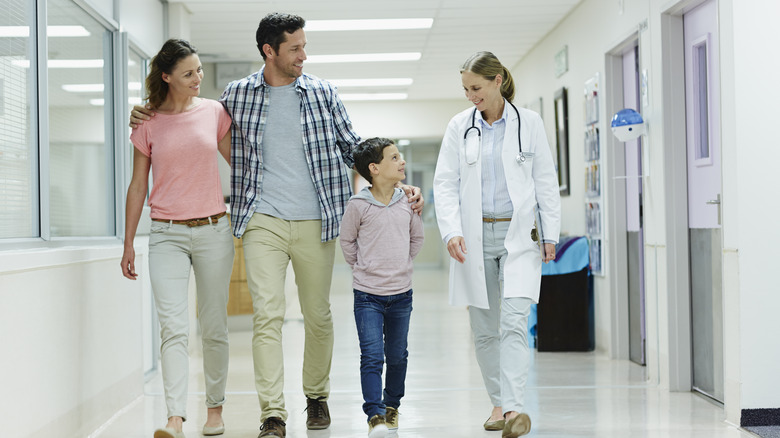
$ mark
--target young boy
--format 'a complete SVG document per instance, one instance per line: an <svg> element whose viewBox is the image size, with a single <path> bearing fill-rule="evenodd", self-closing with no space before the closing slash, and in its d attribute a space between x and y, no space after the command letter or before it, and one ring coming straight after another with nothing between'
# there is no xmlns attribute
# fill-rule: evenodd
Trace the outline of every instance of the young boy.
<svg viewBox="0 0 780 438"><path fill-rule="evenodd" d="M368 418L370 438L383 438L398 428L398 409L404 393L407 367L407 337L412 307L412 294L411 283L414 257L419 253L423 243L423 227L421 217L412 211L403 190L394 187L405 178L404 170L405 162L393 142L384 138L371 138L360 143L353 154L356 169L371 185L352 197L348 202L341 225L340 240L344 256L353 271L354 311L361 351L361 384L364 401L363 409ZM384 392L382 388L382 373L385 356L387 363Z"/></svg>

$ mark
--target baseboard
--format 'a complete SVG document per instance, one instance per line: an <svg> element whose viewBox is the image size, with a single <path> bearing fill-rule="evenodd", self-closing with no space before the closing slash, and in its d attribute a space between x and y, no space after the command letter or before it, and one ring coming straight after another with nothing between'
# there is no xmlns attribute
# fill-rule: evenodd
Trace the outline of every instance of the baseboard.
<svg viewBox="0 0 780 438"><path fill-rule="evenodd" d="M139 369L95 396L83 402L63 415L27 436L31 438L72 437L85 437L98 428L115 413L143 394L143 371Z"/></svg>

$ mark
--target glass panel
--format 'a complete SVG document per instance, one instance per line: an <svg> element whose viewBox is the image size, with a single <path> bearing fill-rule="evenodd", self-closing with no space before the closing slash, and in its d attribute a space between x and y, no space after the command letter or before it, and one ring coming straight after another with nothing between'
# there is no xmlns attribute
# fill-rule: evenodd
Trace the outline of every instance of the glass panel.
<svg viewBox="0 0 780 438"><path fill-rule="evenodd" d="M695 83L696 102L695 100L696 122L697 137L696 148L696 159L706 159L710 157L709 136L709 125L708 96L709 92L708 81L708 71L707 44L704 43L693 48L694 52L694 69L696 76Z"/></svg>
<svg viewBox="0 0 780 438"><path fill-rule="evenodd" d="M57 37L49 31L48 50L50 157L50 211L51 233L52 237L75 236L106 236L115 234L113 148L110 132L106 132L106 121L111 119L110 99L111 81L110 34L105 28L70 0L50 0L48 4L48 26L60 26L68 30L69 37Z"/></svg>
<svg viewBox="0 0 780 438"><path fill-rule="evenodd" d="M35 92L35 71L29 67L35 41L34 33L29 30L34 21L34 16L29 6L30 1L20 0L5 0L3 8L3 13L0 17L0 207L0 238L26 238L39 236L37 209L38 204L37 193L37 153L36 136L32 135L33 131Z"/></svg>

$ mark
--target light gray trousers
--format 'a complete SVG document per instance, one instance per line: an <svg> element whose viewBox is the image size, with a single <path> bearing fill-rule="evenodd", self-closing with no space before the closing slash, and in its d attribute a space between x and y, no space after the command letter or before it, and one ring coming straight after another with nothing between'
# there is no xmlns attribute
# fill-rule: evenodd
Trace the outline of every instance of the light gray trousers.
<svg viewBox="0 0 780 438"><path fill-rule="evenodd" d="M483 250L489 309L482 309L470 306L469 313L477 358L488 394L494 407L501 407L504 413L511 411L523 412L525 388L530 364L530 354L527 336L527 323L533 301L528 298L503 298L503 269L507 254L503 244L510 222L483 223Z"/></svg>
<svg viewBox="0 0 780 438"><path fill-rule="evenodd" d="M195 227L153 221L149 241L149 254L150 276L161 332L161 362L168 417L179 416L186 419L189 368L188 353L189 322L188 307L188 285L191 266L194 271L197 290L198 321L201 329L206 397L206 407L213 408L224 404L228 362L227 306L234 253L234 247L229 218L223 216L217 223Z"/></svg>

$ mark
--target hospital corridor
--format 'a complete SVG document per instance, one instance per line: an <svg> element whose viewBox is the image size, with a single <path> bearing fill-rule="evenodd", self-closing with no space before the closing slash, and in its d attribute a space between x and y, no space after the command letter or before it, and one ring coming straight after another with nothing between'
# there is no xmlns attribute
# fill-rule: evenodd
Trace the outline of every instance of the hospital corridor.
<svg viewBox="0 0 780 438"><path fill-rule="evenodd" d="M60 0L0 0L0 392L0 438L193 438L212 433L227 438L376 438L395 428L393 409L401 387L408 327L408 365L396 436L406 438L780 438L780 328L778 162L780 0ZM423 198L407 206L398 185ZM379 386L379 356L392 384Z"/></svg>
<svg viewBox="0 0 780 438"><path fill-rule="evenodd" d="M719 438L756 436L726 422L721 406L691 392L669 393L647 378L646 368L628 361L611 360L596 352L534 352L526 395L526 405L532 421L531 437L569 438L574 437L612 438L635 437L658 438ZM406 438L499 438L502 432L487 432L481 427L492 409L476 361L466 309L447 305L447 269L416 268L413 285L414 300L409 337L409 364L405 394L400 409L398 437ZM360 390L359 349L352 308L351 274L346 266L337 266L332 285L332 306L335 340L329 403L332 423L328 430L306 430L306 403L301 388L301 368L303 328L293 290L288 290L288 315L283 326L285 365L285 397L289 414L287 432L289 437L332 438L365 437L367 429ZM223 414L227 437L256 437L260 422L258 402L254 384L251 350L251 329L232 329L230 335L230 368ZM97 430L90 438L146 438L164 421L166 412L161 380L158 375L144 385L144 393ZM183 430L187 436L199 436L205 417L202 365L198 357L199 339L193 338L191 342L190 385L187 408L190 415ZM248 320L235 320L234 325L250 326Z"/></svg>

